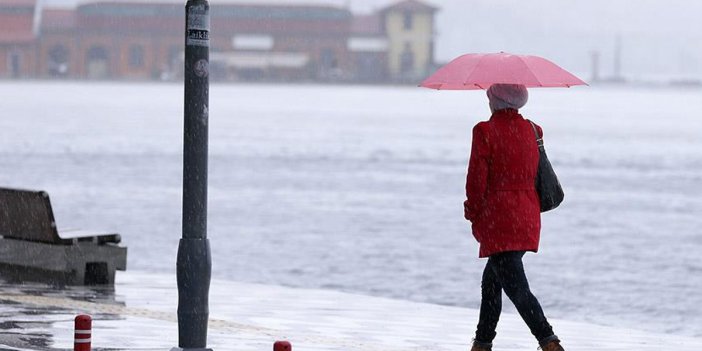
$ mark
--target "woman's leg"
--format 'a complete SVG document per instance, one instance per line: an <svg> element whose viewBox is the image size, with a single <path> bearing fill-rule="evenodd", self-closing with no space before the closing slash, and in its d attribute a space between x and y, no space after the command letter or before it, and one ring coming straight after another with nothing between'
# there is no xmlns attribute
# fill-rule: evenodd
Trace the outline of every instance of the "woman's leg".
<svg viewBox="0 0 702 351"><path fill-rule="evenodd" d="M496 335L496 329L501 311L502 303L502 288L498 278L493 267L493 259L489 258L484 270L482 278L481 291L482 297L478 325L475 339L477 342L486 346L492 342Z"/></svg>
<svg viewBox="0 0 702 351"><path fill-rule="evenodd" d="M557 339L553 332L551 325L548 322L538 301L530 290L527 278L524 271L522 259L525 252L522 251L518 252L506 252L489 257L494 262L492 267L502 287L506 294L514 304L521 316L528 326L531 332L537 339L541 345Z"/></svg>

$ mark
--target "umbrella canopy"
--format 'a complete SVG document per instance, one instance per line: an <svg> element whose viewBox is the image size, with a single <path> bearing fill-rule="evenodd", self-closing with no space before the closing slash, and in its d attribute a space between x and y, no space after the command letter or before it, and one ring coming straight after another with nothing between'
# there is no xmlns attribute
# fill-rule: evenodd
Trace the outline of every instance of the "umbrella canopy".
<svg viewBox="0 0 702 351"><path fill-rule="evenodd" d="M465 54L453 60L439 69L432 75L423 81L419 86L433 89L450 90L468 90L487 89L493 84L519 84L529 87L568 87L576 85L588 85L585 82L548 60L537 56L523 55L517 55L501 52L502 53L478 54Z"/></svg>

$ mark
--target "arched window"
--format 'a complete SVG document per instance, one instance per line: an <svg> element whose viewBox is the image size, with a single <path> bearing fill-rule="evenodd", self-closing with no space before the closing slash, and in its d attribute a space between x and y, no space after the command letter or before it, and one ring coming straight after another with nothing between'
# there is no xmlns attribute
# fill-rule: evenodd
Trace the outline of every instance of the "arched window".
<svg viewBox="0 0 702 351"><path fill-rule="evenodd" d="M55 45L49 50L48 55L48 73L53 76L64 76L68 74L69 62L69 53L68 49L64 46L59 44L60 45Z"/></svg>

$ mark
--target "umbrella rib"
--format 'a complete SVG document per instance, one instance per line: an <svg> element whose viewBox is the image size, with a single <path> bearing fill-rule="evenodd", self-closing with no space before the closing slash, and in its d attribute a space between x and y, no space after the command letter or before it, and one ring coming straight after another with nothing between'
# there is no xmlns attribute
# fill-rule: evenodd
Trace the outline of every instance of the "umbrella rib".
<svg viewBox="0 0 702 351"><path fill-rule="evenodd" d="M519 58L524 64L528 69L529 75L530 73L538 84L539 87L544 87L543 83L539 80L539 79L533 72L532 68L526 60L525 60L520 56L518 56Z"/></svg>
<svg viewBox="0 0 702 351"><path fill-rule="evenodd" d="M482 63L485 56L484 54L481 54L479 59L475 66L472 69L469 74L466 75L466 79L463 82L463 86L469 85L468 82L468 81L472 75L477 69L478 66ZM480 86L480 85L473 83L473 85L477 86L482 89L485 89Z"/></svg>

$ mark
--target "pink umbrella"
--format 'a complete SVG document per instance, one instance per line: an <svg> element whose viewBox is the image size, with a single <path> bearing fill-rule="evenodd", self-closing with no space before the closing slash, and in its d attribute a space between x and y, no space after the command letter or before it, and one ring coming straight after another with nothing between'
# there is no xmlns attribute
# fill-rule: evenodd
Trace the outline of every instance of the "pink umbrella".
<svg viewBox="0 0 702 351"><path fill-rule="evenodd" d="M459 57L442 67L420 84L421 87L444 90L467 90L488 89L490 85L499 83L512 84L521 84L527 87L568 87L576 85L588 85L585 82L548 60L537 56L523 55L516 55L502 52L487 54L466 54Z"/></svg>

